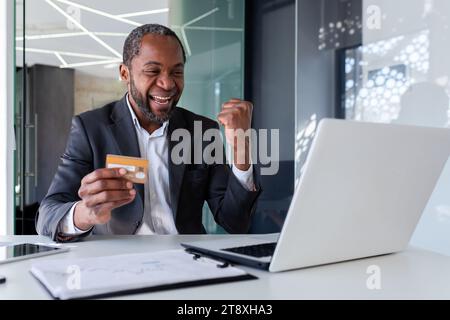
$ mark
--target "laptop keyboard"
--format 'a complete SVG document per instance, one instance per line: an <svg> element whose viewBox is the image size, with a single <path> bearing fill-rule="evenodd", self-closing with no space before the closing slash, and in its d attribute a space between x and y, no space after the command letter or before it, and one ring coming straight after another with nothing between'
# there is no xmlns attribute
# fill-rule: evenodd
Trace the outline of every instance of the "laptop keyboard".
<svg viewBox="0 0 450 320"><path fill-rule="evenodd" d="M276 246L276 242L272 243L269 243L254 245L238 247L223 249L222 250L240 254L245 255L256 257L258 258L272 256L274 252Z"/></svg>

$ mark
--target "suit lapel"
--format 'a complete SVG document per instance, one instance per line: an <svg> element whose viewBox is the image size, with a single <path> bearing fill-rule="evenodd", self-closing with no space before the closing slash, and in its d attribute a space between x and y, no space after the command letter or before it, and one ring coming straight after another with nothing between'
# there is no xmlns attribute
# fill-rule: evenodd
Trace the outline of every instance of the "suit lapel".
<svg viewBox="0 0 450 320"><path fill-rule="evenodd" d="M124 96L114 107L111 117L113 123L110 125L110 129L118 147L120 151L121 155L135 157L141 157L136 131L133 124L131 115L128 109L126 101L126 96ZM137 190L139 195L141 196L142 204L144 207L144 184L136 184L135 186Z"/></svg>
<svg viewBox="0 0 450 320"><path fill-rule="evenodd" d="M171 202L172 212L174 216L174 220L176 221L178 207L181 188L185 169L185 164L183 163L178 165L174 164L171 158L172 148L179 142L175 141L171 141L171 137L174 130L182 128L186 128L186 123L179 109L175 108L169 122L167 137L169 145L168 159L169 169L169 182L171 193Z"/></svg>

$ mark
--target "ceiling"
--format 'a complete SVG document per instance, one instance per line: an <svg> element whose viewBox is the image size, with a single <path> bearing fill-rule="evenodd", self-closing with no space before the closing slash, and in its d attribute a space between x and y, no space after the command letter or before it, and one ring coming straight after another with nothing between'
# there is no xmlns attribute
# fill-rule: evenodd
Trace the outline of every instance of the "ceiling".
<svg viewBox="0 0 450 320"><path fill-rule="evenodd" d="M23 59L23 9L25 9L25 39L26 65L32 65L38 63L76 69L86 73L98 76L112 78L118 78L118 65L121 60L123 43L128 33L137 26L146 23L156 23L168 25L169 9L169 0L133 0L121 1L99 0L18 0L16 11L16 57L17 65L21 66Z"/></svg>

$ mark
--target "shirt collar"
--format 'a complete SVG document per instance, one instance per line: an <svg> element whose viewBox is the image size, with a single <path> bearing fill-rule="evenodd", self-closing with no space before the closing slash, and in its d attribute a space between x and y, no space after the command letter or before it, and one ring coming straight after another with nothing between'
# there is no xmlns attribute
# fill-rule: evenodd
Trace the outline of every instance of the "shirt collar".
<svg viewBox="0 0 450 320"><path fill-rule="evenodd" d="M144 128L142 128L136 115L129 101L129 95L127 92L126 96L126 100L128 108L135 126L138 130L143 130L147 132ZM153 132L150 136L152 137L156 137L165 135L167 130L168 125L168 121L165 121L160 128L159 128Z"/></svg>

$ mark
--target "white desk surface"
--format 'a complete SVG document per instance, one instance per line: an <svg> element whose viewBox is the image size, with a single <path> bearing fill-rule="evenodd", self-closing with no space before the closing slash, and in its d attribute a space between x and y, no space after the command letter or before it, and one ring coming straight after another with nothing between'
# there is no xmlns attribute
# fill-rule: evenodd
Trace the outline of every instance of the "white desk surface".
<svg viewBox="0 0 450 320"><path fill-rule="evenodd" d="M260 279L255 280L163 291L115 297L114 299L174 299L181 300L202 299L245 300L254 299L260 300L273 299L450 299L450 257L412 247L400 253L333 264L279 273L272 273L251 268L243 268ZM185 235L181 236L139 236L91 237L81 242L66 244L72 249L68 252L35 259L59 259L143 252L180 248L179 243L222 236L210 235ZM0 285L0 299L50 299L52 298L29 272L32 259L0 265L0 274L7 277L6 283ZM368 277L367 268L372 265L379 265L381 273L381 290L368 290L366 283ZM0 237L0 242L50 242L47 238L35 236L12 236L8 237Z"/></svg>

